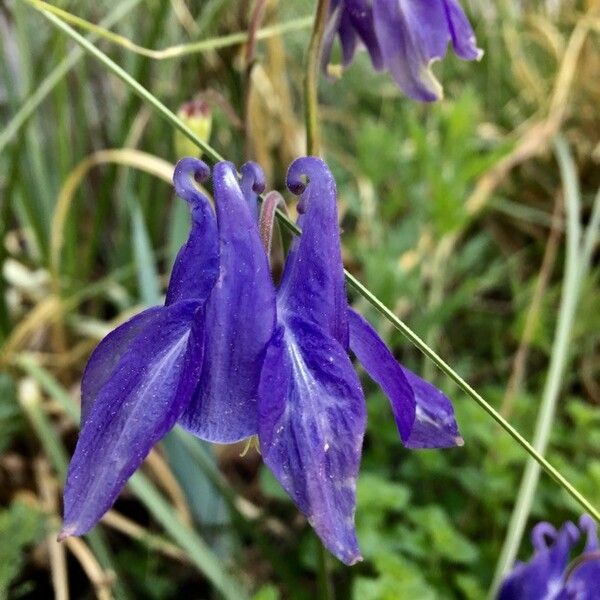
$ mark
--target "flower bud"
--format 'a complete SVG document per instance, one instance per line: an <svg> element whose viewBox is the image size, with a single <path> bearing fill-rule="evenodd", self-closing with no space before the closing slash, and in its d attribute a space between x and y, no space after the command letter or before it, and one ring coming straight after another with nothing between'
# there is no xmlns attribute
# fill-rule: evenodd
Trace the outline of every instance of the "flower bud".
<svg viewBox="0 0 600 600"><path fill-rule="evenodd" d="M212 125L212 110L206 101L196 99L185 103L181 106L177 114L180 119L203 141L208 142L211 133ZM174 139L176 156L179 158L186 156L191 156L200 157L203 153L193 142L184 135L181 131L177 130Z"/></svg>

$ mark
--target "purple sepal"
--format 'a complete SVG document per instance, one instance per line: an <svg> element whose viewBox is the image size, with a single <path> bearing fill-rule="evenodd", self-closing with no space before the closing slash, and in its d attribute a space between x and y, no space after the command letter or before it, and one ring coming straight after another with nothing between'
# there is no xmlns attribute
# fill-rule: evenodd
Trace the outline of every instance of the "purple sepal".
<svg viewBox="0 0 600 600"><path fill-rule="evenodd" d="M182 301L160 309L138 332L136 337L119 359L89 407L69 469L64 495L65 513L61 539L71 535L80 535L90 530L114 502L129 477L140 465L150 450L173 426L195 389L202 360L202 333L203 319L197 302Z"/></svg>
<svg viewBox="0 0 600 600"><path fill-rule="evenodd" d="M401 367L413 391L416 405L415 421L409 438L405 443L406 447L413 449L440 448L446 448L464 445L464 441L459 432L452 404L448 397L433 385L421 378L405 367Z"/></svg>
<svg viewBox="0 0 600 600"><path fill-rule="evenodd" d="M517 563L510 575L504 581L499 593L498 600L539 600L543 598L554 599L568 599L564 592L564 573L569 561L570 552L579 537L579 531L573 523L568 522L557 532L550 524L543 522L535 526L532 531L532 541L535 551L533 558L527 563Z"/></svg>
<svg viewBox="0 0 600 600"><path fill-rule="evenodd" d="M441 448L452 447L463 444L456 422L451 402L443 393L398 363L389 349L373 327L355 311L349 308L350 347L371 378L380 386L389 399L400 436L405 446L409 448Z"/></svg>
<svg viewBox="0 0 600 600"><path fill-rule="evenodd" d="M360 383L344 348L326 332L314 324L290 316L284 326L280 327L269 345L261 378L259 394L259 436L263 458L283 487L304 514L327 548L343 562L350 565L361 559L354 527L357 479L366 420L365 405Z"/></svg>
<svg viewBox="0 0 600 600"><path fill-rule="evenodd" d="M216 165L213 171L214 191L219 233L219 276L206 305L205 356L198 389L179 421L183 427L204 440L221 443L235 442L257 433L257 391L264 355L275 325L275 293L270 274L268 260L260 240L257 225L240 188L234 167L229 163L223 162Z"/></svg>
<svg viewBox="0 0 600 600"><path fill-rule="evenodd" d="M294 240L286 262L277 296L278 328L269 345L262 372L259 390L259 435L263 459L307 518L328 549L345 563L352 564L361 558L354 529L355 491L366 419L365 403L360 383L347 354L348 336L347 307L337 214L335 182L326 164L317 157L297 159L289 168L287 180L289 189L300 197L298 204L299 224L304 233Z"/></svg>
<svg viewBox="0 0 600 600"><path fill-rule="evenodd" d="M142 331L149 329L160 316L163 307L151 307L130 319L105 336L94 350L86 366L81 383L81 428L85 425L90 411L98 396L99 392L110 378L123 355L130 349L132 344Z"/></svg>
<svg viewBox="0 0 600 600"><path fill-rule="evenodd" d="M431 63L445 57L450 41L457 56L465 60L479 59L483 54L477 47L474 33L466 16L457 0L408 0L404 2L397 0L333 0L326 30L323 57L324 67L328 63L335 34L339 34L343 53L344 65L348 65L354 56L356 45L359 38L369 52L373 66L376 70L387 69L402 91L412 98L423 101L434 101L441 97L442 89L431 71Z"/></svg>

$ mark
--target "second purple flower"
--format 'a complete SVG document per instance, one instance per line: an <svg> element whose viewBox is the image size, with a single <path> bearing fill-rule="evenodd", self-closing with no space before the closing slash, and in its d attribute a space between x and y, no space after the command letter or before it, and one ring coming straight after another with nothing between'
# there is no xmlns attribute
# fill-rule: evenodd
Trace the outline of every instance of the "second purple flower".
<svg viewBox="0 0 600 600"><path fill-rule="evenodd" d="M329 62L334 39L339 34L344 67L351 62L358 44L362 43L369 53L373 66L377 70L387 69L402 91L414 99L422 101L434 101L442 98L442 88L430 69L432 63L445 57L450 42L456 54L463 60L478 60L484 54L476 45L475 35L465 14L457 0L331 0L329 21L324 40L323 61L325 67Z"/></svg>

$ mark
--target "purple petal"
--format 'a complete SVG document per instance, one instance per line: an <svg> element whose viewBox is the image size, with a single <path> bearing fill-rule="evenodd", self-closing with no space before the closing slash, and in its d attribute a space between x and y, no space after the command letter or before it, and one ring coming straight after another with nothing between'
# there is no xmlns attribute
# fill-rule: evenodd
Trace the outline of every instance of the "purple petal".
<svg viewBox="0 0 600 600"><path fill-rule="evenodd" d="M135 316L112 331L100 342L93 352L86 366L81 383L81 425L84 426L90 411L101 389L111 377L121 358L130 348L140 334L152 327L155 322L160 319L161 312L163 307L152 307Z"/></svg>
<svg viewBox="0 0 600 600"><path fill-rule="evenodd" d="M390 400L391 406L399 433L404 443L408 441L414 424L416 408L414 393L404 373L385 343L367 321L354 310L349 309L350 347L369 375L384 391Z"/></svg>
<svg viewBox="0 0 600 600"><path fill-rule="evenodd" d="M483 53L476 47L474 34L464 13L456 0L431 0L427 2L412 1L404 2L391 2L387 0L373 0L373 10L375 29L385 65L400 88L408 95L417 100L432 101L439 99L442 95L442 89L431 70L432 61L441 59L446 55L448 44L451 40L458 57L468 60L479 59Z"/></svg>
<svg viewBox="0 0 600 600"><path fill-rule="evenodd" d="M193 158L184 158L177 163L173 177L176 193L190 204L192 219L192 227L186 244L180 249L174 264L166 297L166 306L180 300L196 300L204 302L215 284L219 264L216 220L208 199L193 184L192 179L199 183L206 181L210 174L208 166L200 160Z"/></svg>
<svg viewBox="0 0 600 600"><path fill-rule="evenodd" d="M420 448L445 448L464 444L460 436L450 400L440 391L398 363L385 343L374 329L363 317L353 310L349 308L350 347L369 375L382 389L389 399L400 436L406 447L415 449Z"/></svg>
<svg viewBox="0 0 600 600"><path fill-rule="evenodd" d="M383 59L375 31L372 5L366 0L345 0L345 11L350 23L362 41L370 55L373 66L376 70L381 70L384 66ZM340 34L342 37L342 32L340 29ZM345 62L347 65L349 61Z"/></svg>
<svg viewBox="0 0 600 600"><path fill-rule="evenodd" d="M569 599L576 600L600 600L600 553L597 534L597 525L593 518L588 515L583 515L579 520L580 529L586 533L586 542L583 554L578 560L578 564L568 576L565 588Z"/></svg>
<svg viewBox="0 0 600 600"><path fill-rule="evenodd" d="M250 210L250 212L255 222L257 221L259 212L258 207L258 199L257 195L264 192L266 185L264 173L261 167L256 162L247 162L240 168L241 176L240 187Z"/></svg>
<svg viewBox="0 0 600 600"><path fill-rule="evenodd" d="M202 359L202 319L197 302L180 302L161 308L159 314L139 334L126 353L122 355L111 375L98 392L81 431L76 449L70 465L65 490L65 520L61 538L71 535L80 535L91 529L114 502L129 477L140 465L154 444L170 430L191 397L197 383Z"/></svg>
<svg viewBox="0 0 600 600"><path fill-rule="evenodd" d="M366 419L364 399L359 381L344 348L326 332L313 324L289 315L287 323L278 329L268 348L259 389L259 436L264 460L293 500L303 512L328 549L346 564L352 564L361 559L354 527L355 491Z"/></svg>
<svg viewBox="0 0 600 600"><path fill-rule="evenodd" d="M329 15L326 25L323 37L321 57L321 66L326 72L326 68L330 61L333 44L338 31L339 26L342 13L342 0L330 0Z"/></svg>
<svg viewBox="0 0 600 600"><path fill-rule="evenodd" d="M457 0L444 0L445 9L447 13L448 24L454 49L457 55L464 60L478 60L483 56L483 52L477 47L475 35L465 14Z"/></svg>
<svg viewBox="0 0 600 600"><path fill-rule="evenodd" d="M406 10L407 4L412 7L421 3L417 2L402 3L385 0L373 0L373 8L375 28L381 51L385 64L393 78L404 93L415 99L423 101L433 101L439 99L442 95L442 89L430 70L431 57L427 49L418 38L418 32L410 29L416 25L407 19ZM439 0L434 0L427 4L432 6L432 15L439 9Z"/></svg>
<svg viewBox="0 0 600 600"><path fill-rule="evenodd" d="M233 166L228 163L218 163L213 170L215 200L219 229L220 259L219 277L206 305L205 358L197 391L180 420L181 425L197 436L210 442L231 443L248 437L257 433L257 391L264 355L275 325L275 293L271 279L267 257L260 240L257 226L241 191Z"/></svg>
<svg viewBox="0 0 600 600"><path fill-rule="evenodd" d="M358 37L347 10L343 9L340 16L338 32L339 34L342 52L342 57L343 65L348 66L351 62L355 54L358 43Z"/></svg>
<svg viewBox="0 0 600 600"><path fill-rule="evenodd" d="M296 159L288 170L287 181L288 187L294 194L301 195L298 204L299 217L298 222L303 232L301 236L295 238L287 258L278 295L278 307L281 311L297 314L331 334L344 348L348 348L348 327L347 306L336 201L336 189L333 177L326 164L316 156ZM304 176L309 180L306 184L303 180Z"/></svg>
<svg viewBox="0 0 600 600"><path fill-rule="evenodd" d="M568 563L570 551L579 537L579 532L573 523L567 522L558 533L546 523L542 523L534 528L532 538L536 545L536 550L531 560L527 564L519 563L504 581L499 594L498 600L535 600L565 597L562 593L564 585L564 573ZM537 527L543 528L543 535L538 534Z"/></svg>

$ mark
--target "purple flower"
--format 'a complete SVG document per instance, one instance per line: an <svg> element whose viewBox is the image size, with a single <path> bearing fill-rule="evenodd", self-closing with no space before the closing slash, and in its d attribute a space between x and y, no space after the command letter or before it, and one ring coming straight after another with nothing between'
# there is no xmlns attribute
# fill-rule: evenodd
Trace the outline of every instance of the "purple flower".
<svg viewBox="0 0 600 600"><path fill-rule="evenodd" d="M373 66L377 70L387 69L402 91L412 98L422 101L434 101L442 98L442 89L431 70L432 63L446 56L448 42L452 43L455 53L463 60L479 60L483 52L477 48L474 34L467 18L457 0L331 0L330 20L325 33L323 59L325 66L329 61L335 36L339 33L344 67L350 63L359 42L363 43L369 53Z"/></svg>
<svg viewBox="0 0 600 600"><path fill-rule="evenodd" d="M512 572L505 578L497 600L600 600L600 554L595 521L588 515L583 515L579 522L579 529L569 521L558 532L551 524L544 522L540 523L533 528L531 539L534 547L534 554L528 563L517 563ZM586 541L581 555L569 566L570 554L580 536L580 531L586 533Z"/></svg>
<svg viewBox="0 0 600 600"><path fill-rule="evenodd" d="M389 397L400 435L406 446L412 448L448 447L461 443L450 401L438 390L398 364L390 351L371 326L347 304L337 216L335 181L325 163L318 158L308 157L296 160L289 168L287 179L289 189L300 196L298 225L302 228L302 235L294 240L286 262L277 297L278 326L268 348L260 383L258 403L259 439L264 460L332 553L345 563L351 564L361 559L354 528L355 491L366 421L365 398L348 354L351 349L363 366Z"/></svg>
<svg viewBox="0 0 600 600"><path fill-rule="evenodd" d="M186 158L178 163L174 175L175 190L191 206L192 226L188 240L177 256L163 307L150 308L123 324L103 339L91 356L82 379L82 416L79 440L69 468L64 497L65 511L62 538L87 532L111 506L129 477L140 465L150 450L177 422L206 440L227 442L240 440L256 433L256 395L265 348L272 334L275 316L274 293L267 259L260 242L249 203L252 194L261 184L247 186L246 197L242 191L232 164L223 162L214 167L213 177L216 217L207 198L193 185L192 178L199 182L207 180L211 171L198 159ZM246 184L252 168L246 170Z"/></svg>
<svg viewBox="0 0 600 600"><path fill-rule="evenodd" d="M441 392L400 365L373 328L347 304L337 216L335 181L325 163L316 157L298 158L288 169L288 189L300 196L298 224L304 232L293 240L278 290L274 288L256 220L258 194L265 188L261 169L251 162L243 166L240 182L231 163L217 163L213 172L216 219L208 200L193 184L191 175L203 182L210 172L200 160L188 158L178 162L174 177L176 190L192 207L192 230L177 258L167 292L165 306L148 309L110 333L93 352L82 380L82 429L69 471L65 492L65 523L61 537L83 534L91 528L111 506L124 484L152 448L177 422L202 439L215 442L233 442L258 433L264 460L333 554L349 565L361 559L354 527L355 491L366 421L365 397L348 353L352 351L389 398L401 439L408 448L436 448L462 445L450 401Z"/></svg>

